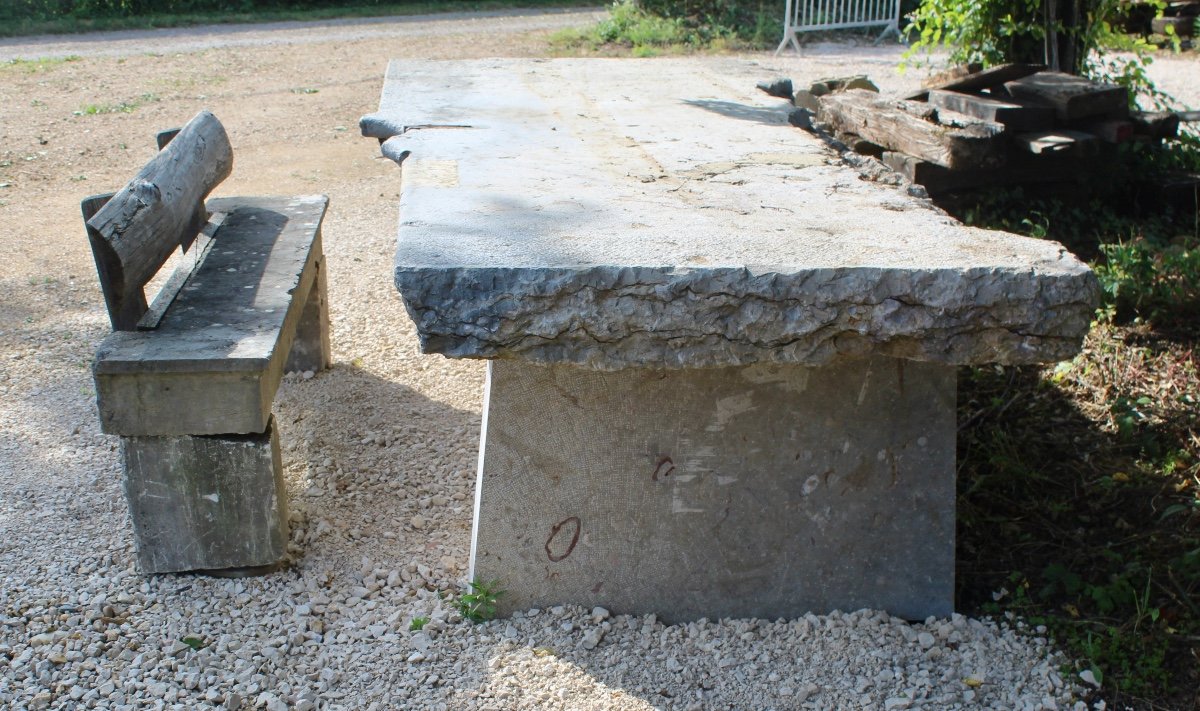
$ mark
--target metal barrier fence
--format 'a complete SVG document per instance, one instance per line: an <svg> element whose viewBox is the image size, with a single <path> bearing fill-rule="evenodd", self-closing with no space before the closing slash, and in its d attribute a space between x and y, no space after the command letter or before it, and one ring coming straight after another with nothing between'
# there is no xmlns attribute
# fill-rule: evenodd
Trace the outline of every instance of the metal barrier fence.
<svg viewBox="0 0 1200 711"><path fill-rule="evenodd" d="M784 33L784 37L775 53L779 53L790 44L800 53L800 45L797 33L806 31L885 26L877 42L891 33L899 34L900 0L787 0Z"/></svg>

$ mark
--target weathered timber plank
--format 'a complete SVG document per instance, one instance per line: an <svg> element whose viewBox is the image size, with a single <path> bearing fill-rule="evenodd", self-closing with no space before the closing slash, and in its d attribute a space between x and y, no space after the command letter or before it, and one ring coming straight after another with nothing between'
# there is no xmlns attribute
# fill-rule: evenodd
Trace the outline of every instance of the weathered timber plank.
<svg viewBox="0 0 1200 711"><path fill-rule="evenodd" d="M943 126L907 112L901 102L887 100L866 92L846 92L822 97L820 120L837 131L854 134L888 149L903 152L949 168L978 167L1000 165L1004 160L1002 135L979 123L960 128Z"/></svg>
<svg viewBox="0 0 1200 711"><path fill-rule="evenodd" d="M156 143L160 151L181 132L182 128L173 128L160 131L156 136Z"/></svg>
<svg viewBox="0 0 1200 711"><path fill-rule="evenodd" d="M1165 111L1159 112L1152 112L1137 111L1131 112L1130 119L1133 125L1134 133L1156 139L1176 138L1181 118L1179 114Z"/></svg>
<svg viewBox="0 0 1200 711"><path fill-rule="evenodd" d="M1002 124L1013 130L1039 130L1052 128L1054 124L1054 110L1046 106L1024 105L995 99L988 97L945 90L930 90L928 103L940 109L946 109L977 118Z"/></svg>
<svg viewBox="0 0 1200 711"><path fill-rule="evenodd" d="M1029 76L1046 69L1046 65L1036 64L1014 64L1001 65L960 77L950 78L939 84L926 84L925 89L905 98L913 100L923 101L927 98L929 90L938 89L970 93L1003 85L1007 82Z"/></svg>
<svg viewBox="0 0 1200 711"><path fill-rule="evenodd" d="M1053 155L1037 156L1029 155L1027 160L1012 160L1000 168L951 170L901 153L889 151L884 153L881 159L883 163L912 183L922 185L930 196L937 197L962 191L1013 185L1077 182L1086 178L1095 164L1070 157Z"/></svg>
<svg viewBox="0 0 1200 711"><path fill-rule="evenodd" d="M192 245L184 254L171 275L161 288L137 323L137 330L151 330L157 327L166 312L188 279L204 260L213 244L213 238L226 215L215 212Z"/></svg>
<svg viewBox="0 0 1200 711"><path fill-rule="evenodd" d="M922 81L922 86L926 89L940 88L946 85L951 84L968 76L979 73L983 69L982 64L976 63L971 63L964 65L958 65L928 77Z"/></svg>
<svg viewBox="0 0 1200 711"><path fill-rule="evenodd" d="M87 223L113 196L112 192L88 197L81 201L81 208L102 291L113 330L132 330L148 307L142 287L124 289L120 289L120 266L119 261L102 236Z"/></svg>
<svg viewBox="0 0 1200 711"><path fill-rule="evenodd" d="M844 144L848 150L861 155L869 155L877 158L881 156L885 149L881 146L870 141L868 141L857 135L839 132L835 136L837 140Z"/></svg>
<svg viewBox="0 0 1200 711"><path fill-rule="evenodd" d="M158 573L265 566L279 562L287 553L288 515L277 428L272 417L263 432L249 435L141 437L122 438L122 456L125 470L124 485L135 533L138 565L143 573Z"/></svg>
<svg viewBox="0 0 1200 711"><path fill-rule="evenodd" d="M203 200L231 172L233 159L231 146L223 127L211 113L201 112L120 191L87 221L90 230L94 230L97 237L94 248L104 251L113 290L127 295L139 289L155 274L177 246L189 246L208 219ZM133 324L121 323L117 330L127 330L136 326L136 318Z"/></svg>
<svg viewBox="0 0 1200 711"><path fill-rule="evenodd" d="M328 368L332 364L328 307L326 267L325 261L322 257L313 264L316 272L314 283L309 292L285 366L285 372L319 371Z"/></svg>
<svg viewBox="0 0 1200 711"><path fill-rule="evenodd" d="M905 108L909 106L928 106L932 112L929 119L943 126L954 128L964 128L973 127L983 130L986 134L997 135L1004 133L1006 128L1003 124L976 117L949 109L932 107L928 104L922 104L914 102L901 102L901 106Z"/></svg>
<svg viewBox="0 0 1200 711"><path fill-rule="evenodd" d="M1094 82L1085 78L1059 72L1041 72L1034 75L1006 83L1005 87L1012 97L1041 103L1053 107L1059 121L1069 122L1100 116L1122 118L1128 115L1128 93L1124 87Z"/></svg>
<svg viewBox="0 0 1200 711"><path fill-rule="evenodd" d="M207 258L190 276L154 331L119 331L106 338L98 350L93 368L102 431L128 436L262 432L294 339L305 319L309 295L319 282L317 265L322 255L319 227L328 201L322 195L294 198L220 198L209 201L213 212L227 214Z"/></svg>

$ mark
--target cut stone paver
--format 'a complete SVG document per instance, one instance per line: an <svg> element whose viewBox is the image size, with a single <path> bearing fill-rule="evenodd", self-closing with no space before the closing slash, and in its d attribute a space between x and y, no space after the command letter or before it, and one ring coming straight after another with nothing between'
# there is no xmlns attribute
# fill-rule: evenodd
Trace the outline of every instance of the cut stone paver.
<svg viewBox="0 0 1200 711"><path fill-rule="evenodd" d="M1092 273L1057 243L964 227L927 202L858 178L820 140L787 124L789 105L754 88L772 73L744 60L608 60L392 62L378 113L362 119L363 133L383 140L382 152L403 165L396 281L426 352L491 359L471 574L508 587L507 609L559 601L686 618L753 614L768 617L866 605L913 617L948 613L953 595L954 364L1055 362L1077 352L1099 294ZM664 485L659 464L670 460L678 478Z"/></svg>

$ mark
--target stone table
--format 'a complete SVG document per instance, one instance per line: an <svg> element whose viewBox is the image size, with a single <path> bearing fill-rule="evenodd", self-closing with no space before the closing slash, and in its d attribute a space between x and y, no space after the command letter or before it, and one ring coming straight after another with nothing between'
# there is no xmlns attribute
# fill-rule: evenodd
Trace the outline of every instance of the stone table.
<svg viewBox="0 0 1200 711"><path fill-rule="evenodd" d="M470 576L500 582L502 612L566 602L677 620L753 616L769 618L869 607L914 619L953 611L956 365L1045 363L1073 356L1087 329L1099 293L1092 273L1056 243L969 228L902 190L863 181L816 137L787 125L788 104L753 88L771 73L750 60L689 58L665 60L584 59L393 62L388 68L379 112L362 119L363 134L381 139L383 154L402 164L396 280L425 352L489 360Z"/></svg>

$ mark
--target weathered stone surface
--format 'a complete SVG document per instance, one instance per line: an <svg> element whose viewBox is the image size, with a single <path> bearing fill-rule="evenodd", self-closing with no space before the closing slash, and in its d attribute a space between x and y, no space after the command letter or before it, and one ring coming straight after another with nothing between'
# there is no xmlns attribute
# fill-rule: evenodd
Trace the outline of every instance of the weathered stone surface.
<svg viewBox="0 0 1200 711"><path fill-rule="evenodd" d="M1055 243L965 227L929 205L888 187L865 183L833 159L817 138L788 126L789 102L768 97L753 89L763 69L730 59L713 60L702 70L688 62L607 60L392 62L378 113L362 120L363 134L384 139L383 153L403 162L396 280L425 350L457 357L516 358L542 363L567 362L598 369L711 367L766 362L821 364L843 356L882 355L948 364L1053 362L1076 353L1099 295L1092 272Z"/></svg>
<svg viewBox="0 0 1200 711"><path fill-rule="evenodd" d="M951 366L877 357L830 366L766 365L697 370L624 369L618 373L499 360L491 362L471 576L500 582L502 612L563 603L603 607L617 613L656 613L669 621L730 617L791 618L811 612L873 608L912 619L947 615L953 610L955 491L955 369Z"/></svg>
<svg viewBox="0 0 1200 711"><path fill-rule="evenodd" d="M250 435L146 437L122 438L122 452L125 469L125 490L134 527L139 568L144 574L264 566L279 562L286 554L288 517L278 437L272 417L264 434Z"/></svg>
<svg viewBox="0 0 1200 711"><path fill-rule="evenodd" d="M315 281L309 292L288 356L284 371L293 372L319 371L329 367L332 363L328 307L326 265L322 255L314 265Z"/></svg>
<svg viewBox="0 0 1200 711"><path fill-rule="evenodd" d="M189 278L155 330L114 332L99 347L93 366L102 431L127 436L190 434L194 435L263 432L290 350L318 276L315 266L322 253L319 227L328 201L323 195L298 198L221 198L208 203L214 212L229 212L204 263ZM316 347L318 358L328 353L327 332Z"/></svg>
<svg viewBox="0 0 1200 711"><path fill-rule="evenodd" d="M793 85L790 78L782 77L770 79L760 81L756 84L757 88L771 96L791 100L793 93Z"/></svg>

